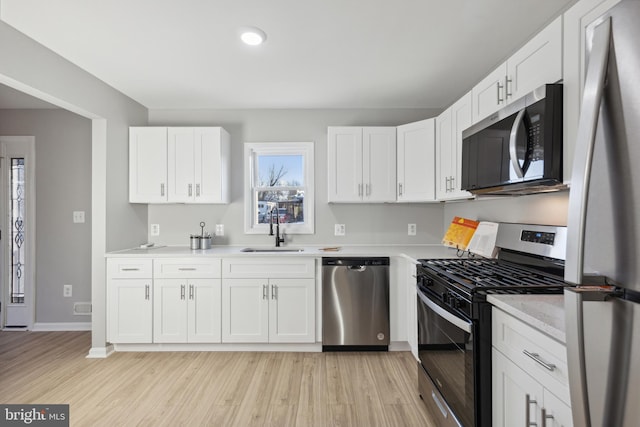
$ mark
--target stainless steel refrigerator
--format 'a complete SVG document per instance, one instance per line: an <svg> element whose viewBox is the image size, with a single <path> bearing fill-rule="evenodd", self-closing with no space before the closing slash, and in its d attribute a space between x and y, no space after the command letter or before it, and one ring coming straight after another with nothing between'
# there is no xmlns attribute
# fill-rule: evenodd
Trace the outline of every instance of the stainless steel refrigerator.
<svg viewBox="0 0 640 427"><path fill-rule="evenodd" d="M565 291L567 351L573 421L575 426L640 426L640 0L624 0L588 27L587 36L589 53L570 191L565 279L577 285L604 284L602 288L588 286Z"/></svg>

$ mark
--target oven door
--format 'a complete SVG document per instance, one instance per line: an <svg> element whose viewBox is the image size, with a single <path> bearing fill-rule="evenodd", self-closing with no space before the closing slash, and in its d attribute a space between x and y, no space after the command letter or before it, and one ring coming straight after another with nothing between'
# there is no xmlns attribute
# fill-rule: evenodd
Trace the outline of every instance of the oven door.
<svg viewBox="0 0 640 427"><path fill-rule="evenodd" d="M473 322L452 313L444 305L430 298L418 287L418 347L420 363L424 370L420 375L426 374L426 378L419 379L422 398L428 405L434 402L442 415L441 424L454 425L448 414L448 408L452 412L457 422L463 426L474 426L475 397L474 388L474 367ZM428 387L438 389L432 391Z"/></svg>

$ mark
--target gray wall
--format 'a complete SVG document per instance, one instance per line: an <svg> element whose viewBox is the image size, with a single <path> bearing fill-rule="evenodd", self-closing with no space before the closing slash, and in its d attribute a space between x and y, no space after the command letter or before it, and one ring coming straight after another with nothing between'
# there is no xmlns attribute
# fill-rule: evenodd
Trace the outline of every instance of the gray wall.
<svg viewBox="0 0 640 427"><path fill-rule="evenodd" d="M567 221L569 191L513 197L483 198L477 200L447 203L444 209L444 226L448 227L454 216L459 216L477 220L482 220L500 222L513 222L550 225L566 225Z"/></svg>
<svg viewBox="0 0 640 427"><path fill-rule="evenodd" d="M438 203L430 204L327 204L327 127L331 125L358 126L366 125L395 126L436 116L440 111L423 109L357 110L334 109L328 110L198 110L194 111L150 110L149 115L149 125L165 125L222 126L231 134L231 203L227 205L149 205L149 224L160 223L160 237L148 237L158 244L187 245L189 234L199 232L199 221L205 221L212 232L214 223L225 224L225 238L217 239L216 244L246 245L272 245L272 239L266 236L244 234L244 199L243 142L315 142L315 235L290 235L290 244L412 244L439 243L442 237L443 205ZM346 236L337 237L333 235L335 223L346 224ZM418 236L407 236L407 223L417 223Z"/></svg>
<svg viewBox="0 0 640 427"><path fill-rule="evenodd" d="M90 317L73 315L73 302L91 302L91 121L64 110L0 110L0 136L35 136L36 180L36 256L35 274L36 306L35 322L88 322ZM82 224L73 224L72 211L85 211L86 222ZM73 284L73 295L70 299L62 296L62 284Z"/></svg>

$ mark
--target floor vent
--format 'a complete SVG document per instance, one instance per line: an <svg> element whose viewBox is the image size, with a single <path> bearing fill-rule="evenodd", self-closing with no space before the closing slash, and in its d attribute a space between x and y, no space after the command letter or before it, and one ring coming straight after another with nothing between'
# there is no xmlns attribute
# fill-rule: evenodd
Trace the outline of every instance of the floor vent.
<svg viewBox="0 0 640 427"><path fill-rule="evenodd" d="M90 302L75 302L73 308L73 314L76 315L91 315L92 310L92 306Z"/></svg>

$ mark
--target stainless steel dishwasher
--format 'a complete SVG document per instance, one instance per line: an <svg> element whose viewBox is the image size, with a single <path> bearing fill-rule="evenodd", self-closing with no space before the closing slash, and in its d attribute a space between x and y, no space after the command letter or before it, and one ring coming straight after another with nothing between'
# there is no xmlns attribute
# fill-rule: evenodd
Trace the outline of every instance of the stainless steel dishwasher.
<svg viewBox="0 0 640 427"><path fill-rule="evenodd" d="M387 351L389 343L389 257L359 258L345 258L323 257L322 262L322 336L323 351L349 351L354 350Z"/></svg>

